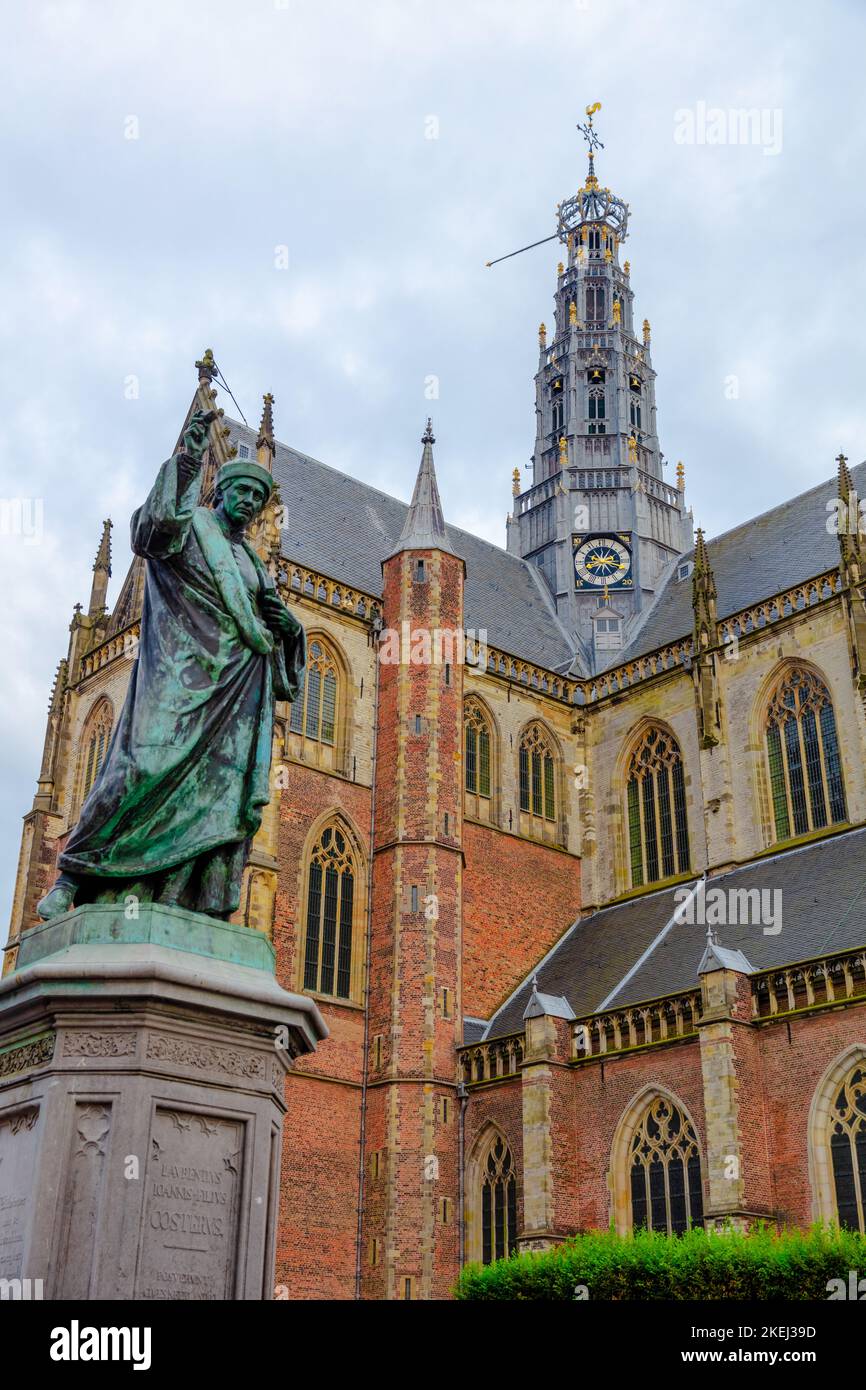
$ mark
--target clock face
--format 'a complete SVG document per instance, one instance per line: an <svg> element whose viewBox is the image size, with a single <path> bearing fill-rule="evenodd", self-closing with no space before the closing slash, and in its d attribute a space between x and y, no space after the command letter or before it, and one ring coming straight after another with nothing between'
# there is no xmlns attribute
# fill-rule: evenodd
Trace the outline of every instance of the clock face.
<svg viewBox="0 0 866 1390"><path fill-rule="evenodd" d="M599 535L584 538L573 536L575 580L577 589L626 588L633 587L631 552L626 537Z"/></svg>

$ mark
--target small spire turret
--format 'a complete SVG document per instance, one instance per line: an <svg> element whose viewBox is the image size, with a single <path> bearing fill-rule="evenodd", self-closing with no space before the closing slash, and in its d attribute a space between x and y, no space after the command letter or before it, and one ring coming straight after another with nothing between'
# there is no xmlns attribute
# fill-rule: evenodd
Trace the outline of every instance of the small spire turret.
<svg viewBox="0 0 866 1390"><path fill-rule="evenodd" d="M107 518L103 523L102 534L93 567L93 578L90 599L88 607L88 616L96 616L105 611L108 581L111 576L111 538L112 522Z"/></svg>

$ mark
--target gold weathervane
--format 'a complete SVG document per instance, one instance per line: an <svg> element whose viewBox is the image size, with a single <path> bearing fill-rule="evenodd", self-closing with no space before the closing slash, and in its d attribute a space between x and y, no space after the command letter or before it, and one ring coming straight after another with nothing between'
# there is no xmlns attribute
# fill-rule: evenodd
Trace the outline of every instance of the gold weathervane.
<svg viewBox="0 0 866 1390"><path fill-rule="evenodd" d="M596 150L604 147L593 127L593 116L602 109L602 102L595 102L585 107L585 112L588 119L586 125L577 124L577 128L587 141L590 165L590 178L594 178L593 167L593 157ZM520 248L516 251L490 261L485 262L485 268L489 268L505 260L553 240L559 237L558 231L552 235Z"/></svg>

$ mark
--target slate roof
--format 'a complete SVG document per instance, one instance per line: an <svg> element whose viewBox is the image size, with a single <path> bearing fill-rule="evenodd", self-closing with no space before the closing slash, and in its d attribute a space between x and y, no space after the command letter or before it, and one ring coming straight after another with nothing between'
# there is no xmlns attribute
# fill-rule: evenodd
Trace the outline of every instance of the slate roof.
<svg viewBox="0 0 866 1390"><path fill-rule="evenodd" d="M274 471L283 504L288 508L288 532L284 547L286 558L376 596L382 595L381 562L396 546L406 522L407 504L277 441ZM488 644L551 670L568 670L574 658L573 648L544 581L537 567L470 533L448 525L451 547L466 562L465 628L476 631L486 629ZM247 443L255 458L257 432L225 416L234 444Z"/></svg>
<svg viewBox="0 0 866 1390"><path fill-rule="evenodd" d="M837 566L840 558L838 537L827 532L827 502L838 495L838 479L836 475L811 489L707 542L710 561L717 588L717 612L720 619ZM691 550L673 565L671 573L645 620L615 663L627 661L689 635L693 629L692 579L677 580L676 567L682 560L694 558ZM850 470L858 496L866 495L866 462Z"/></svg>
<svg viewBox="0 0 866 1390"><path fill-rule="evenodd" d="M657 998L698 986L698 970L706 945L706 926L675 924L632 975L620 984L670 921L681 900L671 888L616 904L578 920L491 1020L485 1038L492 1038L523 1030L523 1014L532 994L533 974L546 994L565 995L578 1018L596 1012L604 1001L606 1008ZM857 829L708 878L706 888L781 890L781 932L765 935L762 925L720 925L716 929L721 947L742 951L756 971L866 944L866 829Z"/></svg>

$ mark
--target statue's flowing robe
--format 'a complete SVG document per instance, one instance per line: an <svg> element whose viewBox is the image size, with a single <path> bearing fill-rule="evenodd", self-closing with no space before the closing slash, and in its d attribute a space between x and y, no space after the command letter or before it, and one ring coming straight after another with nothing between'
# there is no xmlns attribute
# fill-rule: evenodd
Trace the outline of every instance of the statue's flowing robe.
<svg viewBox="0 0 866 1390"><path fill-rule="evenodd" d="M212 511L199 506L200 470L177 455L163 465L147 501L131 518L132 551L146 559L146 584L139 644L123 709L116 724L102 768L58 861L61 871L84 879L76 902L117 893L118 880L144 881L144 897L225 916L237 908L241 875L250 840L269 800L274 698L294 699L306 660L303 627L285 637L273 636L260 615L260 599L273 582L250 545L227 538Z"/></svg>

